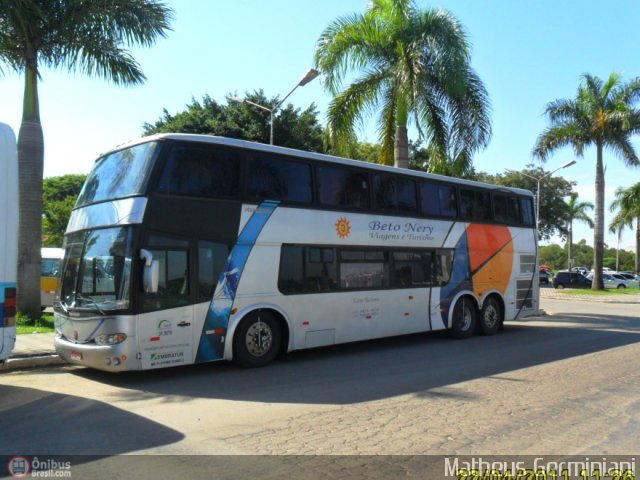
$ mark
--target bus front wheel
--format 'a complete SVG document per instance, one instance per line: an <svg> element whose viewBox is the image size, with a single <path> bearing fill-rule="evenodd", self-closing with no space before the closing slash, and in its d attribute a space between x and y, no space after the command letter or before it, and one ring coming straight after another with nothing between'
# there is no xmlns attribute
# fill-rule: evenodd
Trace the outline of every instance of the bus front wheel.
<svg viewBox="0 0 640 480"><path fill-rule="evenodd" d="M236 364L245 367L259 367L264 366L272 362L276 357L280 349L281 339L281 334L280 325L272 315L268 313L258 311L250 314L241 321L235 332L233 342L233 359Z"/></svg>
<svg viewBox="0 0 640 480"><path fill-rule="evenodd" d="M477 314L475 306L472 300L463 296L455 304L452 314L452 323L449 332L451 337L461 339L471 337L475 331L477 318Z"/></svg>

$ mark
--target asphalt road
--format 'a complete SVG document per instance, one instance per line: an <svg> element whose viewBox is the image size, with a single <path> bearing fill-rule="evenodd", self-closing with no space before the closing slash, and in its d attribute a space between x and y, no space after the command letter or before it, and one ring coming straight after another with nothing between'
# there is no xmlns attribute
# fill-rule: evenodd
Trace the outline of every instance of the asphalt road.
<svg viewBox="0 0 640 480"><path fill-rule="evenodd" d="M119 454L214 455L239 454L329 455L514 454L611 455L640 453L640 307L627 305L545 300L542 306L550 315L508 324L504 332L492 337L475 337L464 341L451 340L443 334L423 334L294 353L289 358L262 369L244 370L227 363L113 375L75 367L9 372L0 375L0 455L96 455L104 458L85 457L73 461L84 475L121 467ZM211 465L211 457L163 457L154 457L154 465L165 473ZM245 477L268 470L274 479L282 468L267 457L256 457L258 462L233 460ZM353 469L368 479L376 472L389 472L370 462L358 463L357 457L345 457L357 462ZM313 473L320 468L308 457L295 457L295 465ZM126 468L134 475L142 467L128 459Z"/></svg>

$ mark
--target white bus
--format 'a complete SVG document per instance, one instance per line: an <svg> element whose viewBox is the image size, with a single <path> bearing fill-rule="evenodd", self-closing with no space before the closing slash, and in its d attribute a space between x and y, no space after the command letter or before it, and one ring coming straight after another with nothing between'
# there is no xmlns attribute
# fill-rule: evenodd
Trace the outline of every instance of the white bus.
<svg viewBox="0 0 640 480"><path fill-rule="evenodd" d="M156 368L227 359L244 366L263 366L288 351L447 328L453 337L463 338L478 333L490 335L501 329L504 321L538 313L537 248L533 200L530 192L243 141L198 135L164 134L138 140L99 157L89 175L73 211L65 237L61 284L55 308L56 350L67 361L109 371Z"/></svg>
<svg viewBox="0 0 640 480"><path fill-rule="evenodd" d="M6 361L14 347L16 338L15 316L16 312L16 290L18 243L18 181L16 140L13 131L8 125L0 123L0 363Z"/></svg>

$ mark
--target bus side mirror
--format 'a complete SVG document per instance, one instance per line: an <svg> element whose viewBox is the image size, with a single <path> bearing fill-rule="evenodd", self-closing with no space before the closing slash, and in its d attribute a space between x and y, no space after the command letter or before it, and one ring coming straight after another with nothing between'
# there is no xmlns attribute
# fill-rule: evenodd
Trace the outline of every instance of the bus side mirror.
<svg viewBox="0 0 640 480"><path fill-rule="evenodd" d="M143 289L145 293L158 293L159 275L159 260L153 260L153 256L150 251L143 249L140 252L141 259L144 260L143 273Z"/></svg>

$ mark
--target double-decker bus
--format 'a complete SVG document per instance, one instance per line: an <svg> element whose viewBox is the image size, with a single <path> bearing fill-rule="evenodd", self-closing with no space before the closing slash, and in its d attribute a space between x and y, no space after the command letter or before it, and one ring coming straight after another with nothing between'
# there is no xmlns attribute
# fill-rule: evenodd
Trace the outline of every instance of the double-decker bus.
<svg viewBox="0 0 640 480"><path fill-rule="evenodd" d="M456 338L498 333L504 322L538 312L537 246L532 192L507 188L244 141L199 135L164 134L143 138L100 156L88 177L71 216L65 238L60 288L55 306L56 350L67 361L109 371L158 368L227 359L244 366L262 366L289 351L446 328Z"/></svg>

